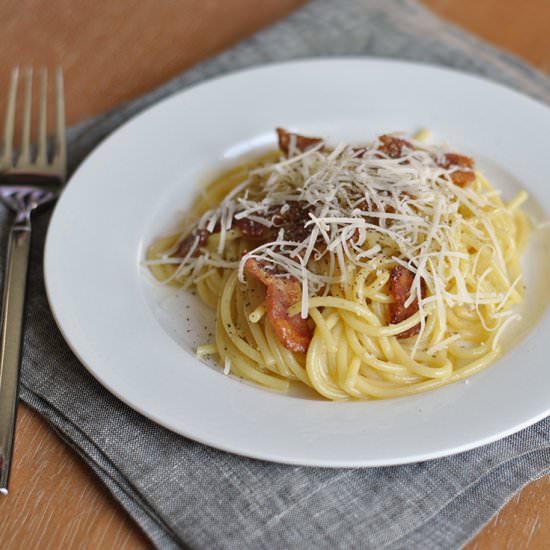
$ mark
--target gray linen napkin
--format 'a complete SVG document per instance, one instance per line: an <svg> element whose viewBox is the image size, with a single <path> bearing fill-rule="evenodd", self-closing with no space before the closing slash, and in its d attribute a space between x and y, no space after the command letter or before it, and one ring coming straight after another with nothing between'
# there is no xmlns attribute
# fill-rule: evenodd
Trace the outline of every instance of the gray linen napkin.
<svg viewBox="0 0 550 550"><path fill-rule="evenodd" d="M42 269L42 252L48 214L36 217L28 296L28 308L22 378L22 396L90 466L158 547L225 548L457 548L471 538L515 492L532 480L550 471L550 418L504 440L453 457L399 467L341 470L286 466L238 457L195 443L155 425L114 398L91 377L70 351L55 325L45 297ZM450 66L488 76L550 103L550 80L523 63L440 21L412 0L347 0L342 2L317 0L279 23L180 76L146 96L70 129L71 169L104 137L124 120L154 102L193 83L243 67L292 58L325 55L365 55L403 58ZM1 235L6 236L7 222L5 214L0 220Z"/></svg>

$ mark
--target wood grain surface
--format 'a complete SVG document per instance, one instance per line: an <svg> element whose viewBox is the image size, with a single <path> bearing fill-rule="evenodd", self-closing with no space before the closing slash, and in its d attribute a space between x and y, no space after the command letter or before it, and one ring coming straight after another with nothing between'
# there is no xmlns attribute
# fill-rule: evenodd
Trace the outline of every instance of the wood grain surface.
<svg viewBox="0 0 550 550"><path fill-rule="evenodd" d="M62 65L65 72L69 124L105 110L153 88L196 62L225 48L289 12L304 0L166 0L158 2L149 0L1 0L0 8L0 100L4 101L9 70L14 64ZM24 406L20 406L10 496L0 499L0 549L147 549L150 543L84 464L37 415ZM549 0L424 0L425 4L442 16L489 41L522 57L546 72L550 72L550 6ZM550 539L550 479L546 477L527 486L488 524L468 546L468 550L525 548L529 549L548 548Z"/></svg>

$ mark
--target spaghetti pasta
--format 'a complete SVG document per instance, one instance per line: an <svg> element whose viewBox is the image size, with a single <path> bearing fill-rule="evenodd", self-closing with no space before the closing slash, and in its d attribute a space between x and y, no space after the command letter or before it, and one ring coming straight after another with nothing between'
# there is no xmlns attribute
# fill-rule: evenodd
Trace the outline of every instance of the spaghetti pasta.
<svg viewBox="0 0 550 550"><path fill-rule="evenodd" d="M524 297L520 259L529 235L529 222L521 207L528 195L522 191L508 204L475 167L472 159L414 139L385 134L369 145L328 147L321 138L307 138L278 129L280 150L241 165L220 176L203 190L193 206L192 229L157 240L148 250L147 263L154 276L163 283L179 287L194 286L201 299L217 311L215 340L199 347L198 356L216 355L223 370L276 391L286 391L292 381L305 384L331 400L391 398L425 391L468 377L493 362L500 355L503 330L520 316L513 309Z"/></svg>

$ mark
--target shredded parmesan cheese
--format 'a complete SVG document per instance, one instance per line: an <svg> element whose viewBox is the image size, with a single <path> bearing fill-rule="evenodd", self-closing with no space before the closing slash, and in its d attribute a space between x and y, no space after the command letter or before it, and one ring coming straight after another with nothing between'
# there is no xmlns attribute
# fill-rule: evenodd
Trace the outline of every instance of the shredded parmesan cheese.
<svg viewBox="0 0 550 550"><path fill-rule="evenodd" d="M302 287L301 316L307 318L310 298L327 293L327 284L345 283L350 268L354 266L374 268L397 263L416 274L405 307L418 300L420 311L432 301L442 317L446 306L465 304L474 306L485 328L489 330L479 308L486 303L502 309L519 281L519 277L505 294L483 293L483 280L492 274L487 270L479 276L475 271L482 253L493 253L502 274L506 273L505 262L491 222L482 210L491 204L491 196L453 184L451 177L458 167L443 168L444 150L413 140L414 148L405 147L401 158L391 158L377 150L378 142L361 149L342 144L327 152L322 142L304 152L297 151L292 138L289 146L290 156L251 171L248 178L229 193L217 208L208 211L199 219L198 228L213 232L217 226L219 233L216 253L203 250L200 255L194 254L198 237L173 277L189 276L198 272L199 266L238 268L239 280L243 282L246 261L253 258L270 267L277 276L291 276L298 280ZM288 214L292 202L307 212L305 238L297 238L282 225L273 240L249 250L240 260L232 262L223 259L224 246L231 234L234 220L246 219L269 228L277 227L273 213L283 216ZM477 280L476 289L466 283L462 262L469 261L469 254L457 245L459 233L466 227L480 239L480 247L470 269ZM263 311L259 309L250 314L253 320L260 319ZM510 206L515 209L527 198L522 196ZM421 283L429 290L428 297L421 297ZM416 139L425 140L428 136L422 132ZM225 369L231 368L226 359Z"/></svg>
<svg viewBox="0 0 550 550"><path fill-rule="evenodd" d="M229 375L231 370L231 361L228 355L227 357L226 355L224 363L224 368L223 372L225 375Z"/></svg>

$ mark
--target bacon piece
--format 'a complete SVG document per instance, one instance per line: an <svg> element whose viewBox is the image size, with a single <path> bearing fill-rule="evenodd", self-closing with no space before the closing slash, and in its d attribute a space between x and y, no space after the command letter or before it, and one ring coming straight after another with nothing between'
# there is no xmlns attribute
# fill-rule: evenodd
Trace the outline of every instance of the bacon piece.
<svg viewBox="0 0 550 550"><path fill-rule="evenodd" d="M406 140L392 136L388 135L383 135L379 137L379 139L382 145L378 147L378 150L384 153L393 159L400 158L403 156L403 149L405 148L414 149L414 147L411 143Z"/></svg>
<svg viewBox="0 0 550 550"><path fill-rule="evenodd" d="M311 232L311 227L306 227L306 223L310 220L309 214L312 210L312 206L303 201L289 201L287 209L282 214L280 208L270 208L266 212L255 215L265 219L271 222L273 226L265 225L256 220L245 218L234 220L233 225L240 230L243 236L252 240L265 241L275 240L278 232L281 228L285 230L285 239L300 242L307 238Z"/></svg>
<svg viewBox="0 0 550 550"><path fill-rule="evenodd" d="M373 202L369 203L367 199L363 199L357 206L362 212L367 213L372 212L376 213L381 211L379 206ZM366 216L366 221L373 224L378 225L380 224L380 218L376 216ZM394 206L388 204L384 206L383 212L390 214L394 214L396 211ZM409 193L404 191L399 194L399 200L404 200L406 197L412 200L416 198ZM386 192L386 196L390 196L388 192ZM382 191L381 194L385 194Z"/></svg>
<svg viewBox="0 0 550 550"><path fill-rule="evenodd" d="M455 185L460 186L458 187L463 187L469 183L473 182L475 179L475 174L472 172L460 171L456 171L450 175L451 179Z"/></svg>
<svg viewBox="0 0 550 550"><path fill-rule="evenodd" d="M379 207L374 202L370 203L364 198L356 207L364 214L368 213L375 212L375 213L380 211ZM380 225L380 218L376 216L364 216L365 222L375 225ZM356 230L357 234L359 232Z"/></svg>
<svg viewBox="0 0 550 550"><path fill-rule="evenodd" d="M443 161L438 164L445 169L449 169L455 166L467 168L471 170L460 170L453 172L450 176L453 183L461 187L475 180L475 174L473 170L474 166L474 162L473 159L467 156L454 153L448 153L443 156Z"/></svg>
<svg viewBox="0 0 550 550"><path fill-rule="evenodd" d="M399 323L407 319L416 313L419 309L418 297L409 306L405 307L405 303L409 297L415 274L401 265L393 267L390 274L389 291L394 300L390 305L390 323L395 324ZM406 338L417 335L420 330L420 323L413 327L402 332L397 335L398 338ZM423 297L425 293L425 285L421 283L421 293Z"/></svg>
<svg viewBox="0 0 550 550"><path fill-rule="evenodd" d="M179 257L184 258L189 252L193 246L198 236L198 241L197 245L192 253L192 256L195 257L199 256L200 252L200 248L206 245L208 238L210 234L207 230L203 229L194 229L189 235L180 242L177 249L173 254L174 257Z"/></svg>
<svg viewBox="0 0 550 550"><path fill-rule="evenodd" d="M246 261L246 271L266 286L266 302L267 316L278 338L285 348L295 352L306 352L312 337L312 334L307 321L298 314L292 316L288 315L288 309L301 300L301 285L295 278L287 277L277 277L274 273L269 271L265 265L252 258Z"/></svg>
<svg viewBox="0 0 550 550"><path fill-rule="evenodd" d="M288 156L291 137L295 136L295 146L298 151L303 152L324 141L320 138L303 136L303 135L292 133L282 128L277 128L276 130L278 137L278 145L280 150Z"/></svg>
<svg viewBox="0 0 550 550"><path fill-rule="evenodd" d="M255 220L252 220L248 218L242 218L233 220L233 225L239 230L240 230L243 236L252 240L263 240L273 238L274 234L273 228L267 226Z"/></svg>
<svg viewBox="0 0 550 550"><path fill-rule="evenodd" d="M474 163L473 159L467 156L459 154L453 153L448 153L443 156L445 157L441 165L445 168L449 168L452 166L458 166L472 168L474 167Z"/></svg>
<svg viewBox="0 0 550 550"><path fill-rule="evenodd" d="M310 221L309 213L313 211L313 207L304 201L289 201L287 210L282 214L276 214L272 217L272 221L277 229L282 227L285 231L285 239L300 242L304 240L311 234L312 228L305 224Z"/></svg>

